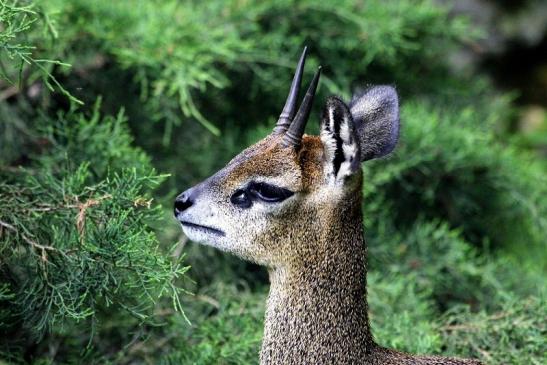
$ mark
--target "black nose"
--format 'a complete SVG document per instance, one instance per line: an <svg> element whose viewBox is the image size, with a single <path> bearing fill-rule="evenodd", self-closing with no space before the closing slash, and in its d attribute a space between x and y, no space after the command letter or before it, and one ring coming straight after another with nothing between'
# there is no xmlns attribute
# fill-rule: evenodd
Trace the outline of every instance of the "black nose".
<svg viewBox="0 0 547 365"><path fill-rule="evenodd" d="M177 197L174 204L174 213L176 217L179 213L181 213L193 205L194 201L191 193L191 189L184 192Z"/></svg>

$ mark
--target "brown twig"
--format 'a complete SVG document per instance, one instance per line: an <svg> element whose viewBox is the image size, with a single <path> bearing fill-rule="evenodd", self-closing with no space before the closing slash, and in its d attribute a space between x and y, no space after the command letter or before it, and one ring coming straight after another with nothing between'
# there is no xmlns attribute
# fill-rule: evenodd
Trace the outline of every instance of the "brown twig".
<svg viewBox="0 0 547 365"><path fill-rule="evenodd" d="M180 257L185 246L188 241L188 239L186 236L182 235L177 245L177 246L173 252L172 255L173 258L177 259Z"/></svg>
<svg viewBox="0 0 547 365"><path fill-rule="evenodd" d="M480 328L481 326L476 325L464 324L458 324L454 325L449 325L443 326L439 329L448 331L469 330L476 330ZM501 319L510 315L510 313L504 312L500 312L498 313L493 314L490 316L486 317L485 321L490 321L497 320Z"/></svg>
<svg viewBox="0 0 547 365"><path fill-rule="evenodd" d="M136 342L128 348L128 353L133 354L140 353L145 355L148 354L153 353L159 349L165 346L171 340L176 337L176 334L172 333L154 342L148 341L140 341Z"/></svg>
<svg viewBox="0 0 547 365"><path fill-rule="evenodd" d="M211 305L216 309L219 309L220 307L220 303L215 299L209 296L205 295L197 295L196 298L197 299L201 301L205 302Z"/></svg>
<svg viewBox="0 0 547 365"><path fill-rule="evenodd" d="M12 225L2 221L0 221L0 225L12 231L17 234L20 234L21 238L26 242L36 249L42 250L41 251L41 257L43 261L47 261L47 257L46 252L47 250L52 251L58 251L53 247L49 246L40 244L28 237L24 234L21 233Z"/></svg>
<svg viewBox="0 0 547 365"><path fill-rule="evenodd" d="M3 101L8 99L18 94L20 90L19 89L17 86L11 86L1 91L0 92L0 101Z"/></svg>
<svg viewBox="0 0 547 365"><path fill-rule="evenodd" d="M99 204L102 200L107 199L112 197L109 193L103 196L96 199L90 199L83 203L78 203L78 207L79 211L77 215L76 222L77 229L79 234L80 242L83 242L85 231L85 221L86 211L89 207L94 206Z"/></svg>

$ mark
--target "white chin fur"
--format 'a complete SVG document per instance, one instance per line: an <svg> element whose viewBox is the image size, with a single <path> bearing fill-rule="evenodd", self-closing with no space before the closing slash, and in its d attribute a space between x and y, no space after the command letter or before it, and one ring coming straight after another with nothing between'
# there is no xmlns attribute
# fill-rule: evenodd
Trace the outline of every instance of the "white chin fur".
<svg viewBox="0 0 547 365"><path fill-rule="evenodd" d="M227 249L224 244L220 243L221 239L225 239L225 237L221 237L217 235L212 233L208 233L195 228L182 225L182 229L187 238L192 241L203 245L213 247L221 250L226 251Z"/></svg>
<svg viewBox="0 0 547 365"><path fill-rule="evenodd" d="M197 228L181 225L184 233L190 240L198 243L205 244L210 244L210 243L214 238L214 234L208 233L205 232Z"/></svg>

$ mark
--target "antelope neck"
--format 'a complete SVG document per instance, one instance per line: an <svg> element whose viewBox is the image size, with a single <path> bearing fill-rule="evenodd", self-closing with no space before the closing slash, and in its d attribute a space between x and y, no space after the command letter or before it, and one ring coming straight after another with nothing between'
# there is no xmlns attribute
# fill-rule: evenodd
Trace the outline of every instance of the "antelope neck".
<svg viewBox="0 0 547 365"><path fill-rule="evenodd" d="M366 297L366 286L365 247L363 235L361 206L359 201L344 214L339 211L329 217L329 224L320 226L325 228L310 239L319 241L313 247L327 247L328 254L310 253L308 261L284 267L269 270L271 286L266 311L264 338L261 353L261 364L306 363L350 363L364 359L374 346L369 328ZM338 220L333 223L332 218L338 216Z"/></svg>

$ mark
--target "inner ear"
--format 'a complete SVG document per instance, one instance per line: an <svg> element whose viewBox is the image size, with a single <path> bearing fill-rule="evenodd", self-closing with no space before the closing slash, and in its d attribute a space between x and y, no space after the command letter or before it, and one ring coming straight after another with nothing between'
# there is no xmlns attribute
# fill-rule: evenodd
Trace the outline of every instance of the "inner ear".
<svg viewBox="0 0 547 365"><path fill-rule="evenodd" d="M345 179L359 169L360 159L359 145L355 133L353 120L348 106L338 97L329 97L323 110L321 128L321 138L324 148L325 163L324 170L328 181L333 183L346 181Z"/></svg>

